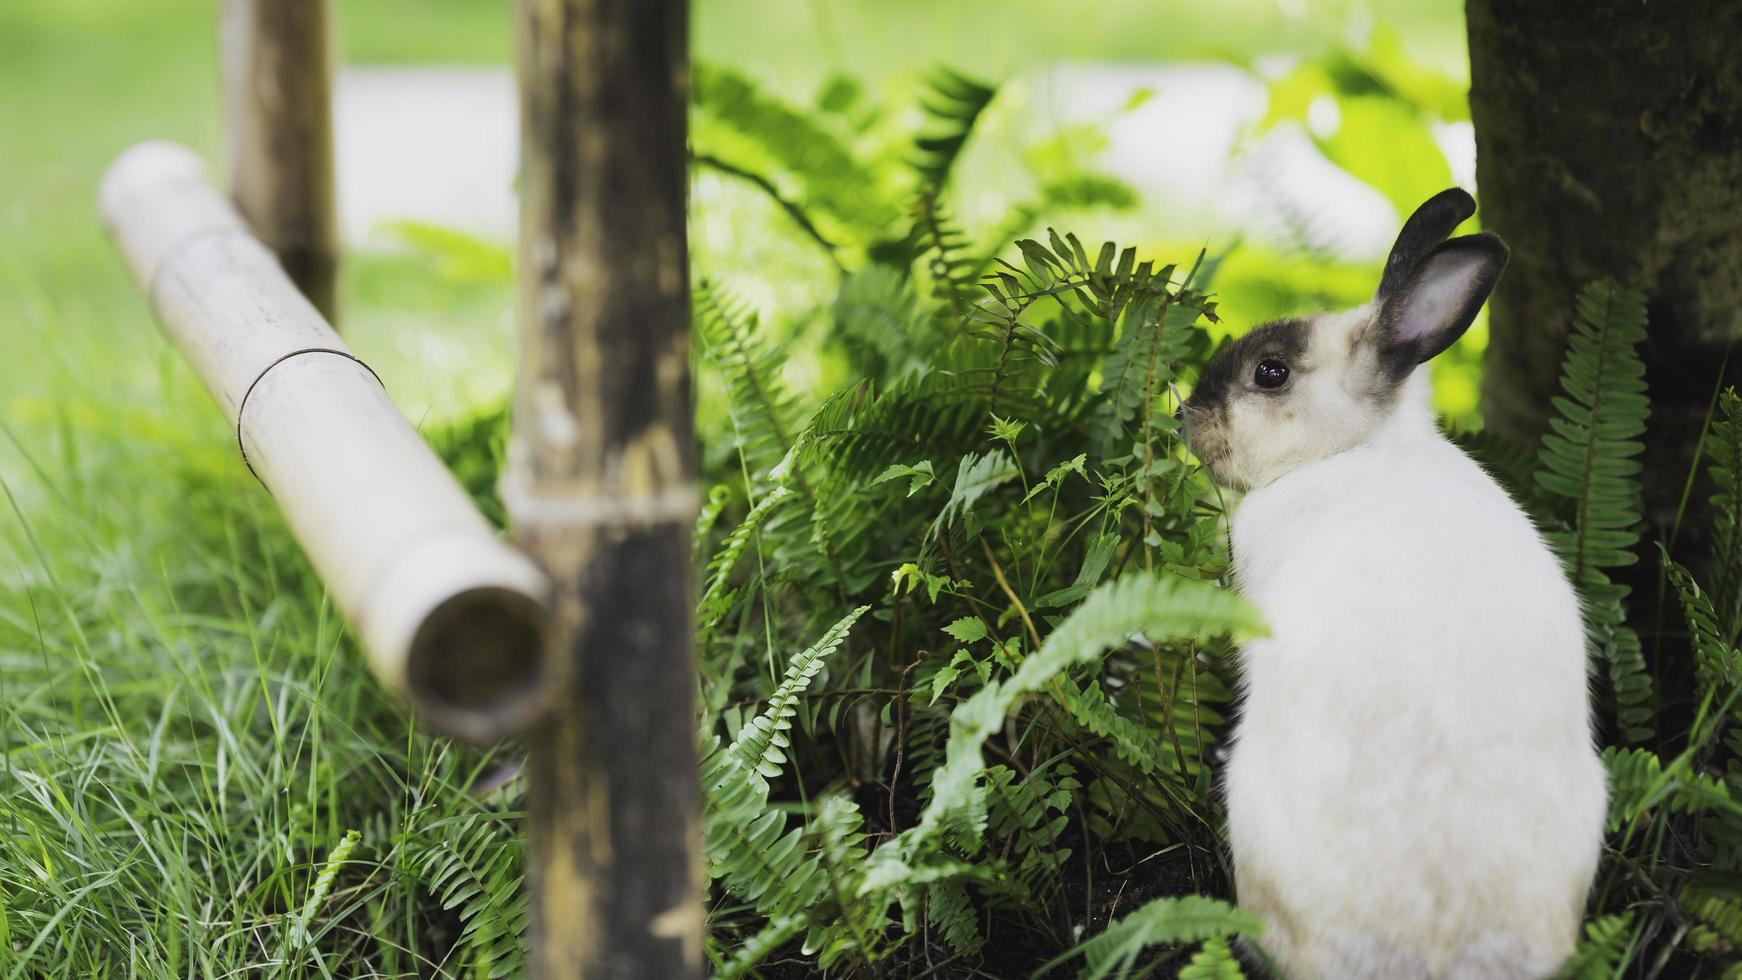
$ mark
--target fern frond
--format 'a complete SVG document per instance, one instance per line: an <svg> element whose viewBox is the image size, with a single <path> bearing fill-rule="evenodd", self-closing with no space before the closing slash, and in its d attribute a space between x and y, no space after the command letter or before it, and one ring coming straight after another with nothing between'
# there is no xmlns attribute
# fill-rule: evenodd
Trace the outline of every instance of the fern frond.
<svg viewBox="0 0 1742 980"><path fill-rule="evenodd" d="M981 431L985 421L983 400L967 390L959 378L938 372L910 376L880 393L868 385L850 386L824 402L805 427L800 442L800 459L804 462L825 462L842 480L873 479L890 465L924 459L956 458L983 443Z"/></svg>
<svg viewBox="0 0 1742 980"><path fill-rule="evenodd" d="M1090 661L1139 632L1157 640L1220 632L1244 639L1263 634L1264 628L1255 610L1233 594L1208 583L1170 577L1131 575L1098 588L1046 638L1041 648L1027 658L1010 678L987 685L953 711L945 763L937 769L932 784L932 797L912 833L921 840L949 825L974 840L985 825L984 792L977 782L982 772L981 750L987 738L1002 727L1005 716L1021 695L1040 690L1070 665Z"/></svg>
<svg viewBox="0 0 1742 980"><path fill-rule="evenodd" d="M1225 706L1232 700L1231 683L1217 674L1195 646L1173 644L1131 651L1131 673L1141 681L1136 715L1145 727L1155 729L1158 738L1167 742L1172 754L1180 757L1177 767L1182 777L1191 782L1200 777L1203 751L1225 721Z"/></svg>
<svg viewBox="0 0 1742 980"><path fill-rule="evenodd" d="M757 334L756 318L723 295L719 289L704 282L695 294L697 332L704 355L722 371L728 381L730 414L736 446L753 489L768 482L787 478L812 504L807 513L772 516L766 525L770 532L808 522L802 539L794 542L792 534L771 535L786 546L776 548L781 566L812 585L847 582L851 565L820 517L828 501L820 501L803 468L806 460L792 453L800 433L801 411L779 376L784 354ZM845 600L845 592L837 589L837 598Z"/></svg>
<svg viewBox="0 0 1742 980"><path fill-rule="evenodd" d="M841 619L813 645L794 656L787 667L782 681L768 701L765 710L744 726L726 751L729 758L744 771L745 777L753 781L764 781L760 791L766 792L766 780L778 777L786 757L782 750L791 744L786 732L790 730L798 698L824 666L826 657L842 644L851 628L870 607L860 606Z"/></svg>
<svg viewBox="0 0 1742 980"><path fill-rule="evenodd" d="M717 965L713 975L718 980L733 980L744 975L755 968L776 951L803 933L806 924L802 916L788 915L769 921L756 933L738 940L736 950L731 959Z"/></svg>
<svg viewBox="0 0 1742 980"><path fill-rule="evenodd" d="M1726 643L1735 644L1742 635L1742 402L1734 389L1726 389L1719 398L1718 409L1707 438L1708 472L1718 488L1710 500L1713 517L1715 571L1712 597L1719 628Z"/></svg>
<svg viewBox="0 0 1742 980"><path fill-rule="evenodd" d="M704 745L701 765L706 807L703 847L711 877L723 880L727 890L770 920L794 916L806 916L822 886L817 864L809 859L803 845L804 829L788 829L785 812L768 806L766 779L751 779L748 772L716 738Z"/></svg>
<svg viewBox="0 0 1742 980"><path fill-rule="evenodd" d="M692 91L698 123L693 137L698 156L751 179L827 244L839 232L859 243L873 241L899 214L885 195L867 194L865 188L877 186L877 178L856 158L843 141L807 115L763 91L745 76L717 66L695 66Z"/></svg>
<svg viewBox="0 0 1742 980"><path fill-rule="evenodd" d="M844 278L832 306L835 339L843 345L856 376L869 378L878 388L885 387L927 363L943 333L934 327L935 318L924 309L909 277L886 265L870 264Z"/></svg>
<svg viewBox="0 0 1742 980"><path fill-rule="evenodd" d="M827 971L850 954L872 963L884 953L877 944L889 926L886 910L854 902L864 875L866 856L862 814L856 804L842 795L825 796L818 810L805 829L826 884L827 904L811 910L811 927L805 946L817 953L819 964Z"/></svg>
<svg viewBox="0 0 1742 980"><path fill-rule="evenodd" d="M404 840L407 869L444 909L454 911L462 925L451 956L477 975L498 978L518 973L524 961L524 943L530 913L521 884L521 843L511 824L495 819L457 818L428 827L431 833Z"/></svg>
<svg viewBox="0 0 1742 980"><path fill-rule="evenodd" d="M731 587L732 574L749 542L768 517L793 492L785 485L776 485L752 508L727 536L707 566L705 587L698 604L697 628L700 641L704 642L721 620L734 607L740 591Z"/></svg>
<svg viewBox="0 0 1742 980"><path fill-rule="evenodd" d="M1220 937L1207 940L1186 966L1178 973L1178 980L1245 980L1245 975L1240 966L1226 939Z"/></svg>
<svg viewBox="0 0 1742 980"><path fill-rule="evenodd" d="M1091 682L1086 689L1079 689L1069 678L1059 678L1052 690L1056 700L1085 731L1109 740L1117 757L1147 775L1183 773L1179 761L1172 748L1140 724L1122 716L1110 702L1098 682Z"/></svg>
<svg viewBox="0 0 1742 980"><path fill-rule="evenodd" d="M933 192L945 185L952 169L981 115L997 93L997 87L987 85L948 69L938 69L929 79L922 105L932 125L916 139L917 159L913 162L923 187Z"/></svg>
<svg viewBox="0 0 1742 980"><path fill-rule="evenodd" d="M1597 653L1608 664L1610 689L1615 702L1615 712L1623 737L1634 744L1646 741L1655 732L1655 713L1652 705L1653 685L1637 631L1624 625L1614 625L1598 634Z"/></svg>
<svg viewBox="0 0 1742 980"><path fill-rule="evenodd" d="M802 418L796 399L788 392L779 375L784 354L758 335L756 316L705 281L697 287L694 294L696 333L703 355L722 372L728 381L730 410L736 446L743 455L746 470L758 477L772 471L791 448Z"/></svg>
<svg viewBox="0 0 1742 980"><path fill-rule="evenodd" d="M1126 182L1099 173L1083 172L1042 184L1036 198L1012 206L1007 217L983 241L994 243L997 249L1032 232L1038 220L1067 211L1102 209L1118 212L1134 209L1140 201L1136 193ZM997 255L994 251L983 255L976 267L976 273L984 273Z"/></svg>
<svg viewBox="0 0 1742 980"><path fill-rule="evenodd" d="M1724 639L1720 632L1717 614L1710 600L1686 568L1670 559L1666 551L1662 556L1663 566L1677 594L1690 638L1698 670L1707 685L1730 685L1742 676L1742 655Z"/></svg>
<svg viewBox="0 0 1742 980"><path fill-rule="evenodd" d="M977 534L977 524L974 518L974 506L984 497L1018 475L1016 464L1003 449L995 449L982 454L965 454L958 462L957 476L949 499L929 528L926 536L928 541L958 523L965 524L967 535L971 538Z"/></svg>
<svg viewBox="0 0 1742 980"><path fill-rule="evenodd" d="M1588 285L1578 296L1561 377L1562 394L1551 399L1557 413L1542 441L1537 481L1545 491L1568 502L1568 528L1547 534L1583 596L1596 654L1607 664L1622 734L1629 742L1642 743L1653 733L1652 688L1636 636L1621 626L1627 586L1611 581L1604 570L1634 563L1641 513L1640 457L1649 409L1643 363L1636 350L1646 337L1645 298L1606 279Z"/></svg>
<svg viewBox="0 0 1742 980"><path fill-rule="evenodd" d="M1155 399L1176 376L1176 368L1192 347L1192 326L1201 310L1185 304L1168 304L1157 317L1141 316L1126 319L1125 328L1104 364L1101 387L1102 400L1094 433L1096 452L1106 459L1138 443L1145 443L1157 411ZM1161 425L1168 425L1164 415Z"/></svg>
<svg viewBox="0 0 1742 980"><path fill-rule="evenodd" d="M1537 482L1548 492L1571 502L1571 529L1552 538L1576 582L1597 584L1590 572L1633 564L1640 520L1639 458L1649 410L1643 364L1636 350L1646 337L1645 297L1605 279L1588 286L1579 294L1561 377L1562 394L1551 399L1557 413L1542 441ZM1605 583L1586 597L1590 601L1603 604L1625 597L1625 589Z"/></svg>
<svg viewBox="0 0 1742 980"><path fill-rule="evenodd" d="M975 266L967 235L959 228L936 192L923 194L914 208L916 254L925 260L932 295L945 303L956 322L962 322L970 315Z"/></svg>
<svg viewBox="0 0 1742 980"><path fill-rule="evenodd" d="M1684 888L1677 901L1683 911L1734 947L1742 947L1742 898L1717 894L1695 887Z"/></svg>
<svg viewBox="0 0 1742 980"><path fill-rule="evenodd" d="M969 295L976 270L968 238L953 222L941 198L952 171L979 118L997 90L947 70L940 70L931 77L922 105L928 117L928 126L916 139L916 154L913 165L920 189L911 211L912 229L903 239L884 243L872 251L882 262L905 272L915 259L926 258L933 294L945 300L958 323L966 314Z"/></svg>
<svg viewBox="0 0 1742 980"><path fill-rule="evenodd" d="M1620 915L1609 915L1593 920L1586 925L1585 936L1577 945L1574 952L1556 975L1559 980L1609 980L1619 974L1622 958L1628 950L1632 913Z"/></svg>
<svg viewBox="0 0 1742 980"><path fill-rule="evenodd" d="M1693 772L1686 753L1666 766L1658 755L1646 749L1609 747L1603 750L1601 758L1609 773L1610 793L1608 826L1612 831L1634 821L1651 808L1660 807L1677 813L1714 812L1742 816L1742 806L1731 795L1728 784L1721 780Z"/></svg>
<svg viewBox="0 0 1742 980"><path fill-rule="evenodd" d="M1238 935L1258 935L1263 923L1253 914L1220 901L1197 895L1157 898L1111 924L1103 931L1054 963L1081 954L1086 964L1078 976L1084 980L1096 980L1117 973L1124 975L1146 948L1159 944L1178 945Z"/></svg>
<svg viewBox="0 0 1742 980"><path fill-rule="evenodd" d="M299 948L311 942L309 927L324 904L340 871L361 839L361 832L355 829L349 829L332 849L310 888L310 893L299 912L290 919L289 938L292 945Z"/></svg>
<svg viewBox="0 0 1742 980"><path fill-rule="evenodd" d="M1052 781L1044 771L1036 770L1023 779L1007 766L998 765L987 768L988 814L987 836L992 840L1006 842L1001 850L1015 856L1015 876L1025 892L1031 892L1043 881L1059 871L1073 851L1057 842L1070 821L1067 813L1073 794L1080 786L1069 765L1060 764L1056 770L1058 780Z"/></svg>
<svg viewBox="0 0 1742 980"><path fill-rule="evenodd" d="M979 954L984 942L977 919L977 913L970 901L965 886L959 881L947 880L929 884L924 887L925 911L928 923L940 933L952 949L961 954L970 956Z"/></svg>

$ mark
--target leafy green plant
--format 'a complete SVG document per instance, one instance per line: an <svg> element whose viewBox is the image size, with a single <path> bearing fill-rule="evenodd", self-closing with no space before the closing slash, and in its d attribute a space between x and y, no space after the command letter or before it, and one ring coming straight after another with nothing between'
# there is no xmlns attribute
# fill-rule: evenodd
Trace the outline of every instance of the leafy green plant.
<svg viewBox="0 0 1742 980"><path fill-rule="evenodd" d="M1594 668L1604 671L1608 696L1601 720L1618 742L1602 752L1610 776L1609 849L1586 934L1562 977L1657 976L1694 969L1697 960L1727 974L1742 965L1742 901L1737 898L1742 868L1742 746L1733 728L1742 697L1734 612L1726 606L1731 570L1741 561L1733 529L1734 503L1742 492L1735 454L1738 399L1732 391L1720 395L1707 435L1706 477L1717 489L1710 503L1715 529L1709 577L1674 561L1661 541L1663 616L1685 632L1655 635L1653 665L1638 632L1648 621L1634 589L1610 576L1637 563L1641 549L1640 456L1648 409L1644 369L1636 349L1647 337L1644 298L1607 280L1590 284L1577 296L1551 431L1544 436L1536 472L1538 515L1583 597ZM1690 686L1686 691L1657 690L1654 675ZM1687 715L1664 711L1671 698L1690 698Z"/></svg>
<svg viewBox="0 0 1742 980"><path fill-rule="evenodd" d="M709 840L718 868L710 946L723 971L742 972L781 950L835 972L934 969L964 959L994 973L1081 969L1084 976L1135 975L1171 966L1187 977L1241 976L1229 937L1257 932L1257 920L1231 906L1208 748L1224 732L1232 643L1263 627L1220 585L1227 565L1221 498L1182 450L1170 406L1207 356L1215 305L1199 284L1205 257L1186 265L1141 261L1135 250L1052 232L972 260L970 237L947 221L947 158L970 137L944 139L920 174L913 229L843 275L825 348L848 365L848 381L814 403L788 394L752 319L721 311L712 285L698 299L708 363L723 374L735 454L713 469L703 685L710 739L771 730L790 713L790 739L759 772L724 748L707 750L711 813L743 831ZM1610 576L1634 564L1640 540L1639 440L1648 412L1638 351L1645 329L1642 299L1607 281L1578 296L1552 429L1536 453L1481 434L1464 439L1536 514L1582 595L1605 692L1603 722L1623 743L1604 752L1614 785L1610 826L1621 861L1608 866L1589 934L1566 968L1569 976L1604 975L1646 957L1727 956L1741 908L1728 884L1736 836L1724 723L1736 691L1734 585L1708 595L1692 572L1670 563L1665 574L1692 634L1704 690L1687 744L1667 742L1628 587ZM1736 511L1736 403L1727 398L1708 438L1721 516ZM857 609L865 610L823 671L805 656L772 670L774 653ZM1115 852L1150 863L1120 880L1148 903L1121 918L1097 872ZM965 90L950 124L971 127L983 90Z"/></svg>
<svg viewBox="0 0 1742 980"><path fill-rule="evenodd" d="M1258 935L1263 925L1255 916L1215 900L1194 896L1179 898L1167 897L1156 899L1110 925L1102 933L1072 952L1081 954L1086 962L1083 980L1099 980L1115 973L1125 977L1145 947L1161 943L1175 944L1203 940L1209 943L1187 967L1201 977L1241 976L1225 944L1225 937L1240 934Z"/></svg>
<svg viewBox="0 0 1742 980"><path fill-rule="evenodd" d="M1567 528L1548 535L1585 601L1587 621L1599 660L1607 666L1611 692L1625 739L1637 743L1651 736L1653 724L1652 692L1637 633L1624 623L1628 586L1612 581L1605 570L1633 565L1641 518L1639 460L1648 411L1643 364L1635 351L1646 335L1644 297L1607 280L1590 285L1579 294L1561 378L1562 394L1552 401L1558 413L1543 440L1536 480L1544 490L1567 503Z"/></svg>

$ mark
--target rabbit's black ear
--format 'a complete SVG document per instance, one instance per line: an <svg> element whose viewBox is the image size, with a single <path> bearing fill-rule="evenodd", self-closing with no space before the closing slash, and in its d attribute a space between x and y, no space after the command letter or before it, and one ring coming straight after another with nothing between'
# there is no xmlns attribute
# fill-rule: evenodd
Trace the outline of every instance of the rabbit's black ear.
<svg viewBox="0 0 1742 980"><path fill-rule="evenodd" d="M1417 366L1447 349L1465 332L1495 286L1510 255L1502 240L1488 232L1442 242L1417 263L1415 270L1381 298L1378 314L1381 366L1394 382L1403 380Z"/></svg>
<svg viewBox="0 0 1742 980"><path fill-rule="evenodd" d="M1375 298L1382 302L1406 282L1426 257L1449 236L1456 227L1475 213L1475 201L1466 191L1454 187L1438 193L1418 207L1405 223L1388 257Z"/></svg>

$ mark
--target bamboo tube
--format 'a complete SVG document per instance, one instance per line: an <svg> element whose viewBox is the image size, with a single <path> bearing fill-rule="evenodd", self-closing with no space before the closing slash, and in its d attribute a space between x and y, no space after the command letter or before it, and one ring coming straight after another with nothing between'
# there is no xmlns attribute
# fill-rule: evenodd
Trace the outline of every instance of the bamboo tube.
<svg viewBox="0 0 1742 980"><path fill-rule="evenodd" d="M330 0L225 0L221 36L232 198L242 216L276 255L292 280L331 323L337 323L338 236L335 203Z"/></svg>
<svg viewBox="0 0 1742 980"><path fill-rule="evenodd" d="M334 600L355 628L382 683L410 701L423 720L443 732L485 742L527 726L557 687L544 646L548 581L526 557L500 540L451 475L392 404L371 370L355 358L206 177L198 157L174 143L143 143L123 152L106 173L98 195L105 223L137 282L147 291L159 324L184 354L237 433L239 447L249 466L271 492Z"/></svg>
<svg viewBox="0 0 1742 980"><path fill-rule="evenodd" d="M520 378L508 472L501 489L519 540L555 582L554 654L570 663L564 699L529 741L529 815L534 977L695 979L703 968L699 799L694 717L693 604L690 539L698 503L689 386L689 301L685 229L687 0L520 0L518 29L522 117L520 253Z"/></svg>

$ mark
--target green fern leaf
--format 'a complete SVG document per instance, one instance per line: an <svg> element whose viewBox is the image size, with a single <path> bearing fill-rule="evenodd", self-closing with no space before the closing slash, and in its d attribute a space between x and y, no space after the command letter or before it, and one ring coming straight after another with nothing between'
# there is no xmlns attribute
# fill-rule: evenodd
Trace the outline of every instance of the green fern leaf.
<svg viewBox="0 0 1742 980"><path fill-rule="evenodd" d="M1601 758L1609 772L1610 792L1608 827L1613 831L1636 820L1649 810L1658 807L1677 813L1713 812L1732 817L1742 816L1742 804L1734 799L1726 781L1692 771L1691 753L1685 752L1667 765L1658 755L1645 749L1609 747L1603 750Z"/></svg>
<svg viewBox="0 0 1742 980"><path fill-rule="evenodd" d="M707 567L707 581L698 605L697 625L700 641L704 641L736 602L739 592L731 587L731 577L748 543L772 511L793 493L787 486L777 485L764 495L727 536Z"/></svg>
<svg viewBox="0 0 1742 980"><path fill-rule="evenodd" d="M884 264L906 271L917 258L926 257L934 294L944 299L958 322L965 318L977 268L969 252L968 238L953 222L941 198L952 171L984 110L998 90L948 70L939 70L930 80L922 104L928 118L928 126L916 140L916 157L912 164L919 182L919 194L912 210L912 229L904 238L879 244L871 254Z"/></svg>
<svg viewBox="0 0 1742 980"><path fill-rule="evenodd" d="M696 288L694 297L696 333L703 355L726 377L729 388L729 402L736 446L742 454L747 471L758 476L771 472L790 450L803 418L796 402L779 377L784 354L759 336L756 317L713 285L705 281Z"/></svg>
<svg viewBox="0 0 1742 980"><path fill-rule="evenodd" d="M959 460L957 477L950 498L927 531L927 541L958 523L963 523L970 538L977 534L977 525L973 516L973 508L982 498L1019 475L1016 464L1003 449L995 449L980 455L968 454Z"/></svg>
<svg viewBox="0 0 1742 980"><path fill-rule="evenodd" d="M1718 615L1711 601L1686 568L1675 562L1663 551L1662 556L1663 566L1677 594L1692 644L1698 671L1707 685L1731 685L1742 675L1742 655L1722 637L1718 623Z"/></svg>
<svg viewBox="0 0 1742 980"><path fill-rule="evenodd" d="M1682 910L1734 946L1742 946L1742 899L1731 895L1722 895L1691 886L1682 890L1678 903Z"/></svg>
<svg viewBox="0 0 1742 980"><path fill-rule="evenodd" d="M916 139L917 158L914 165L924 187L933 192L944 186L959 156L981 115L997 93L997 88L977 81L947 69L939 69L930 77L922 105L931 122L930 128Z"/></svg>
<svg viewBox="0 0 1742 980"><path fill-rule="evenodd" d="M1083 980L1095 980L1115 974L1124 974L1147 947L1160 944L1176 945L1239 935L1257 935L1263 930L1262 922L1252 913L1203 896L1189 895L1155 899L1110 924L1104 931L1053 962L1049 967L1080 954L1086 963L1079 976Z"/></svg>
<svg viewBox="0 0 1742 980"><path fill-rule="evenodd" d="M1717 412L1706 441L1706 450L1709 455L1708 472L1718 489L1710 501L1712 507L1715 569L1712 599L1720 634L1726 643L1734 645L1742 635L1742 402L1734 389L1728 389L1720 396Z"/></svg>
<svg viewBox="0 0 1742 980"><path fill-rule="evenodd" d="M886 196L865 193L879 182L836 135L805 113L764 92L745 76L717 66L697 65L692 86L696 123L692 137L698 162L750 180L806 225L825 244L842 237L861 245L879 237L900 212Z"/></svg>
<svg viewBox="0 0 1742 980"><path fill-rule="evenodd" d="M1206 941L1185 967L1178 973L1178 980L1244 980L1245 975L1227 941L1218 937Z"/></svg>
<svg viewBox="0 0 1742 980"><path fill-rule="evenodd" d="M844 347L855 376L870 378L880 389L927 365L938 343L950 335L936 328L936 319L922 303L906 273L883 264L869 264L843 279L833 305L833 336Z"/></svg>
<svg viewBox="0 0 1742 980"><path fill-rule="evenodd" d="M1608 980L1619 975L1624 964L1621 959L1628 952L1632 913L1600 917L1587 924L1584 937L1578 944L1573 954L1556 975L1559 980Z"/></svg>
<svg viewBox="0 0 1742 980"><path fill-rule="evenodd" d="M776 951L804 932L805 924L803 917L792 915L781 917L768 922L755 933L738 941L731 959L717 964L713 976L718 980L733 980L750 972Z"/></svg>
<svg viewBox="0 0 1742 980"><path fill-rule="evenodd" d="M480 976L501 977L519 972L524 961L524 945L529 913L520 875L522 844L511 822L481 813L459 815L426 827L427 833L404 839L405 867L445 910L453 911L462 925L451 956Z"/></svg>
<svg viewBox="0 0 1742 980"><path fill-rule="evenodd" d="M1557 413L1542 441L1536 482L1549 494L1569 502L1568 529L1547 534L1584 598L1595 654L1606 664L1623 737L1634 744L1646 741L1653 733L1652 688L1637 636L1621 625L1627 587L1611 581L1604 570L1633 564L1641 519L1639 457L1649 409L1643 363L1636 350L1646 337L1645 297L1605 279L1587 286L1578 296L1561 377L1562 394L1551 399Z"/></svg>
<svg viewBox="0 0 1742 980"><path fill-rule="evenodd" d="M791 729L798 698L824 666L826 657L842 644L851 628L870 607L860 606L836 623L812 646L796 655L788 665L781 683L769 699L765 710L744 726L727 750L727 755L753 781L763 781L762 791L766 792L766 780L778 777L786 760L783 750L791 745L786 733Z"/></svg>
<svg viewBox="0 0 1742 980"><path fill-rule="evenodd" d="M1629 565L1637 559L1632 553L1641 519L1638 457L1649 411L1643 365L1636 350L1646 337L1645 297L1605 279L1586 287L1579 295L1561 378L1562 394L1552 400L1559 416L1550 420L1551 431L1543 437L1537 481L1548 492L1571 502L1571 529L1552 538L1575 581L1584 584L1595 570ZM1586 596L1593 601L1608 602L1626 595L1617 585Z"/></svg>
<svg viewBox="0 0 1742 980"><path fill-rule="evenodd" d="M1218 633L1241 639L1262 635L1265 629L1255 610L1231 593L1207 583L1172 577L1130 575L1098 588L1048 636L1040 649L1025 659L1011 678L987 685L953 711L945 763L934 773L931 798L912 836L922 840L948 825L973 840L984 826L985 801L979 781L983 768L981 750L987 738L1002 727L1006 715L1022 695L1040 690L1071 665L1091 661L1140 632L1155 640Z"/></svg>
<svg viewBox="0 0 1742 980"><path fill-rule="evenodd" d="M984 942L977 919L977 914L962 883L954 880L930 883L924 887L927 922L940 933L953 950L961 954L970 956L979 954Z"/></svg>

